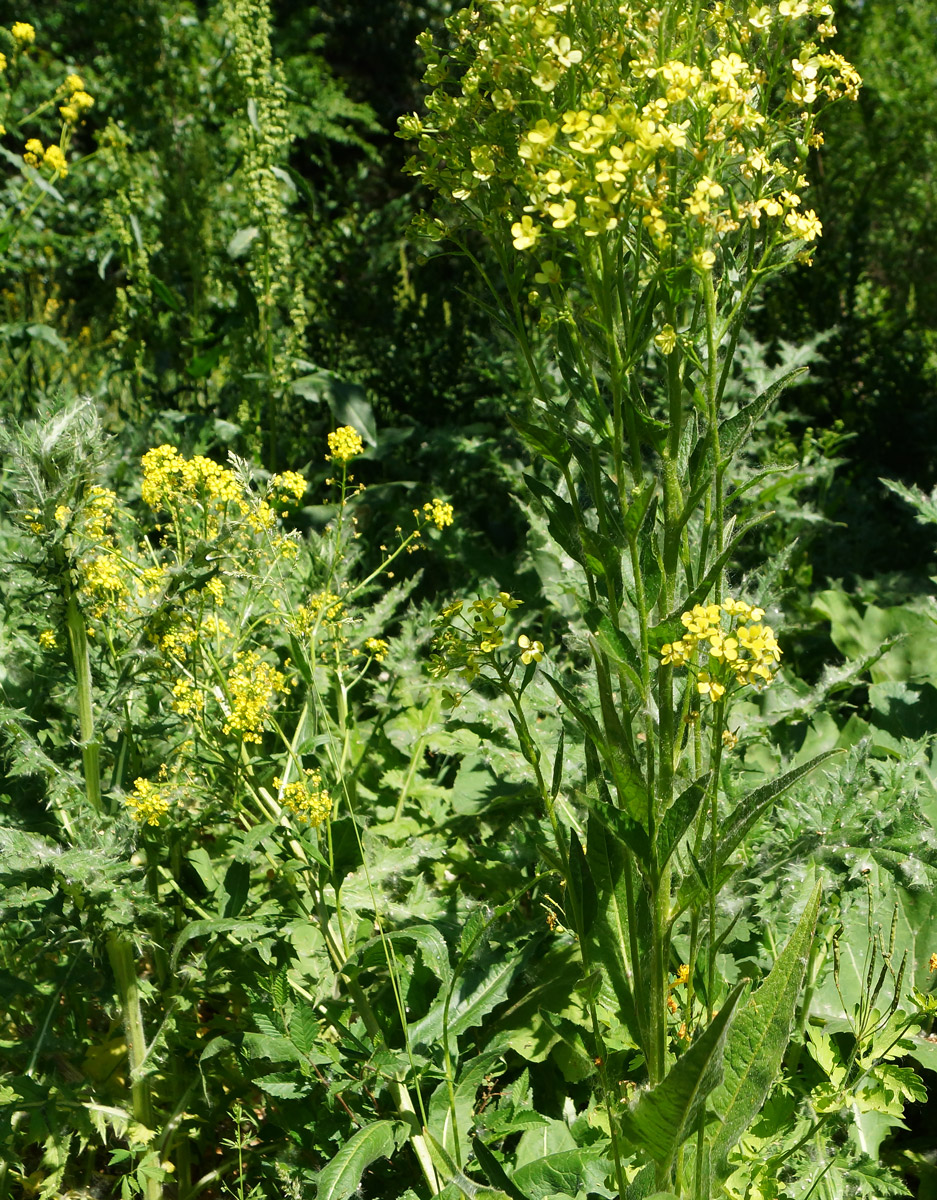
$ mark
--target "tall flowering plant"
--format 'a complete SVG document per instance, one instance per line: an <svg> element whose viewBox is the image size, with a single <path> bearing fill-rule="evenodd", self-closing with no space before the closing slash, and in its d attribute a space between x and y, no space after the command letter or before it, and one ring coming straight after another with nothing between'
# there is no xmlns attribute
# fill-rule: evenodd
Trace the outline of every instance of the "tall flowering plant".
<svg viewBox="0 0 937 1200"><path fill-rule="evenodd" d="M427 64L425 114L403 118L400 135L417 145L408 169L442 198L436 215L422 218L419 231L472 257L490 288L492 316L514 335L530 374L534 399L511 420L532 454L555 470L555 487L533 472L526 479L556 542L578 573L579 620L592 658L584 690L548 672L569 729L584 746L587 780L577 797L589 808L585 845L559 802L574 789L564 776L562 739L550 771L523 696L546 650L525 631L512 652L501 628L509 611L492 599L444 609L432 669L471 684L485 676L508 694L519 739L552 826L556 865L566 885L566 920L580 946L599 1097L619 1194L708 1196L730 1176L731 1150L759 1111L782 1066L821 896L814 888L787 947L758 989L728 985L718 964L725 923L719 900L735 851L775 798L821 759L775 779L732 806L725 795L737 738L729 717L736 698L768 687L781 663L781 648L760 604L727 594L727 579L739 541L765 515L728 473L756 423L792 376L738 407L725 401L737 344L751 300L765 280L794 261L809 262L822 222L806 200L806 156L824 142L817 120L826 103L858 94L858 73L828 45L835 32L831 5L820 0L742 4L635 0L482 0L451 17L447 46L420 39ZM628 1104L610 1064L623 1041L644 1056L647 1086ZM603 979L616 1001L602 1000L595 978Z"/></svg>

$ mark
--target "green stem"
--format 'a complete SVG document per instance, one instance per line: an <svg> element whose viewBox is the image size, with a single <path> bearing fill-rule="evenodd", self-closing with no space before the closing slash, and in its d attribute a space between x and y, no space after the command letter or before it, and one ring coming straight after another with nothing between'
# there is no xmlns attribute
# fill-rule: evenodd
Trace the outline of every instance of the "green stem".
<svg viewBox="0 0 937 1200"><path fill-rule="evenodd" d="M73 587L67 581L65 589L67 630L76 681L81 751L86 795L89 804L97 813L103 810L100 776L100 749L96 737L93 704L92 676L86 624Z"/></svg>
<svg viewBox="0 0 937 1200"><path fill-rule="evenodd" d="M149 1080L143 1075L147 1050L138 980L132 942L123 934L113 930L107 937L107 952L117 988L128 1051L130 1074L132 1111L135 1121L148 1130L154 1130L152 1101ZM159 1180L147 1176L144 1185L144 1200L162 1200L162 1185Z"/></svg>

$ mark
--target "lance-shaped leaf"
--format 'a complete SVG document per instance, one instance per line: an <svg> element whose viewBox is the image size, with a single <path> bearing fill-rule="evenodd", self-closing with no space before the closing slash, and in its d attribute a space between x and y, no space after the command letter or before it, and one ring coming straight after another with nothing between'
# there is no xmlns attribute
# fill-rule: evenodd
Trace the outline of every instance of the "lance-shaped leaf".
<svg viewBox="0 0 937 1200"><path fill-rule="evenodd" d="M618 1002L620 1019L637 1045L647 1045L647 1037L634 1001L635 988L631 965L632 951L631 931L629 925L626 873L629 869L623 850L597 819L594 813L590 813L588 828L588 859L597 893L597 912L589 940L596 961L602 964Z"/></svg>
<svg viewBox="0 0 937 1200"><path fill-rule="evenodd" d="M577 934L585 938L591 931L596 916L597 906L596 889L576 830L572 829L570 835L569 868L569 877L570 899L574 909Z"/></svg>
<svg viewBox="0 0 937 1200"><path fill-rule="evenodd" d="M753 401L738 412L720 423L719 430L720 465L726 465L749 436L754 426L770 405L793 381L806 372L807 368L799 365L787 373L773 383Z"/></svg>
<svg viewBox="0 0 937 1200"><path fill-rule="evenodd" d="M712 774L709 772L694 782L682 792L663 816L658 832L658 844L659 866L663 868L696 816L710 783Z"/></svg>
<svg viewBox="0 0 937 1200"><path fill-rule="evenodd" d="M753 791L741 801L722 823L716 850L716 861L717 869L722 867L750 830L771 805L776 798L830 757L846 752L838 747L819 754L804 764L790 770ZM702 861L708 863L708 850L704 850Z"/></svg>
<svg viewBox="0 0 937 1200"><path fill-rule="evenodd" d="M721 1122L711 1143L710 1169L720 1183L729 1176L728 1154L759 1112L778 1074L788 1044L796 1004L803 980L820 904L821 886L818 882L806 904L797 927L767 977L738 1012L726 1041L723 1081L712 1094L712 1106ZM710 1186L708 1195L720 1189Z"/></svg>
<svg viewBox="0 0 937 1200"><path fill-rule="evenodd" d="M396 1148L395 1133L396 1127L394 1122L387 1120L379 1120L355 1132L320 1172L317 1179L317 1200L348 1200L357 1190L363 1173L370 1164L381 1157L390 1157Z"/></svg>
<svg viewBox="0 0 937 1200"><path fill-rule="evenodd" d="M622 1117L622 1129L629 1140L646 1151L665 1174L669 1171L681 1145L694 1132L709 1095L722 1081L724 1051L727 1034L737 1003L749 981L742 981L734 989L708 1027L677 1062L658 1086L640 1094L636 1102Z"/></svg>

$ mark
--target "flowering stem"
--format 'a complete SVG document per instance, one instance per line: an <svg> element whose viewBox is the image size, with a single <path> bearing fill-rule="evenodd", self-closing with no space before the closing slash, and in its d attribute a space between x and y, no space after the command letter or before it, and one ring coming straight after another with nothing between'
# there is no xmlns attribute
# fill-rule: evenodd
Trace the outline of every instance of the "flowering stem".
<svg viewBox="0 0 937 1200"><path fill-rule="evenodd" d="M92 680L86 623L78 602L76 593L70 581L66 579L65 588L67 630L76 682L81 749L86 796L91 807L97 812L101 812L103 807L100 778L100 760L99 747L96 737L93 704Z"/></svg>

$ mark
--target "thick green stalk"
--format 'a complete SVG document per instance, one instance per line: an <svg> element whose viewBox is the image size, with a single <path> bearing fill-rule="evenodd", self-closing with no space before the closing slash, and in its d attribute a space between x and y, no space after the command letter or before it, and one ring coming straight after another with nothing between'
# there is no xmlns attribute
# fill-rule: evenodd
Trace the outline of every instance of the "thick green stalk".
<svg viewBox="0 0 937 1200"><path fill-rule="evenodd" d="M132 1113L135 1121L150 1131L154 1128L152 1100L149 1082L143 1073L147 1051L135 957L131 940L121 933L113 931L107 937L107 953L117 987L128 1050L131 1088ZM163 1190L160 1180L147 1177L144 1186L144 1200L162 1200Z"/></svg>
<svg viewBox="0 0 937 1200"><path fill-rule="evenodd" d="M75 592L70 583L66 583L66 617L68 636L77 687L77 701L81 749L86 796L91 807L97 812L101 812L103 807L101 791L99 746L96 739L90 659L86 624Z"/></svg>

